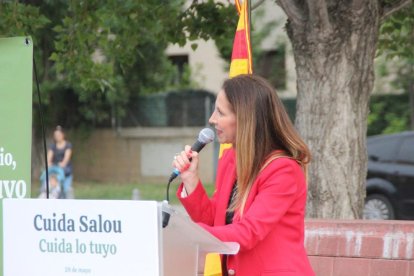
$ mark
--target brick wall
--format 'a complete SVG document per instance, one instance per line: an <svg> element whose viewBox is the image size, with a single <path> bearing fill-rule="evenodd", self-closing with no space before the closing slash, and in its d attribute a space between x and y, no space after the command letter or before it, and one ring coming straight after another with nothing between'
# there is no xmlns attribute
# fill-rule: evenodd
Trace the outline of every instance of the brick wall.
<svg viewBox="0 0 414 276"><path fill-rule="evenodd" d="M388 221L342 220L306 220L306 233L305 244L309 258L317 276L414 276L414 222L410 221Z"/></svg>

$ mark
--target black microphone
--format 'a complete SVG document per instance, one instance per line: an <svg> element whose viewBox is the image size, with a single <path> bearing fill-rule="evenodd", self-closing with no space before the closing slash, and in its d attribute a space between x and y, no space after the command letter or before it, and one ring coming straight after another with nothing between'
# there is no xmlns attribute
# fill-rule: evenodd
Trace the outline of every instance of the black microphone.
<svg viewBox="0 0 414 276"><path fill-rule="evenodd" d="M207 144L213 141L215 137L214 132L211 128L205 128L200 131L200 132L196 141L192 146L191 149L193 151L200 152L205 146ZM181 173L178 169L174 169L168 181L166 193L166 200L163 202L168 205L169 199L169 190L171 182ZM168 224L170 216L170 213L166 211L162 211L162 225L164 229ZM191 162L191 157L190 160Z"/></svg>
<svg viewBox="0 0 414 276"><path fill-rule="evenodd" d="M205 128L201 130L195 143L192 145L191 150L196 152L200 152L205 146L207 144L213 141L215 137L214 132L211 128ZM179 170L175 168L172 173L169 179L169 182L171 182L180 174ZM191 162L191 157L190 160Z"/></svg>

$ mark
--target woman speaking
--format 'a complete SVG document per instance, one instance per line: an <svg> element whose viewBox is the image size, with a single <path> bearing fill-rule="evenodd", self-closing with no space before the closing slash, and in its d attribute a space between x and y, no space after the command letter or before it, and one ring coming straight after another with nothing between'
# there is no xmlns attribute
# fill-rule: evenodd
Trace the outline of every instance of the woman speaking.
<svg viewBox="0 0 414 276"><path fill-rule="evenodd" d="M262 275L273 276L303 276L314 275L304 247L304 221L307 189L306 178L306 169L310 159L309 150L294 128L281 102L272 86L263 78L252 75L240 75L224 82L222 89L217 96L215 108L209 122L214 125L220 143L231 143L233 147L225 151L219 162L216 180L216 189L213 196L209 198L199 179L198 168L198 154L191 151L191 146L186 146L184 151L174 157L173 166L181 172L182 183L176 194L192 219L220 240L238 242L241 248L237 255L222 256L223 275L258 276Z"/></svg>

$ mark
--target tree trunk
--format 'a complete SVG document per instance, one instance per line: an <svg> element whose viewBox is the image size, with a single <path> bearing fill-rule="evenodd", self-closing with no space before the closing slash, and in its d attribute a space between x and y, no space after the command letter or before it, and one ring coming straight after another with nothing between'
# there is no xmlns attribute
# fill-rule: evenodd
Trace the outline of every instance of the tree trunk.
<svg viewBox="0 0 414 276"><path fill-rule="evenodd" d="M307 217L349 219L360 218L363 210L367 164L366 141L368 104L374 81L374 60L377 44L380 21L378 0L363 0L357 9L343 1L326 9L327 15L324 19L323 10L318 12L316 19L310 15L300 28L288 22L287 29L293 48L297 74L297 107L296 126L310 148L312 157L308 178L309 185ZM312 13L312 7L309 7L308 13Z"/></svg>

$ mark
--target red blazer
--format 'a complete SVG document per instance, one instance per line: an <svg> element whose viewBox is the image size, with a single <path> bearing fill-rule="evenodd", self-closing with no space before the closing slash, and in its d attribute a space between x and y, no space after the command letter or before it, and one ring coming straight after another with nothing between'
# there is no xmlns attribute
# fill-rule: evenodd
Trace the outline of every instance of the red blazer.
<svg viewBox="0 0 414 276"><path fill-rule="evenodd" d="M227 267L230 275L249 276L302 276L315 275L308 260L304 245L304 220L306 200L306 181L302 170L296 161L288 158L279 158L274 160L259 174L254 183L247 200L243 217L236 212L232 224L225 225L225 215L231 191L236 179L236 170L235 153L233 149L228 149L224 154L219 162L216 180L216 189L213 196L209 198L200 182L197 187L190 195L184 198L180 197L183 185L178 188L177 196L193 220L198 223L208 231L222 241L238 242L240 246L239 254L227 257Z"/></svg>

